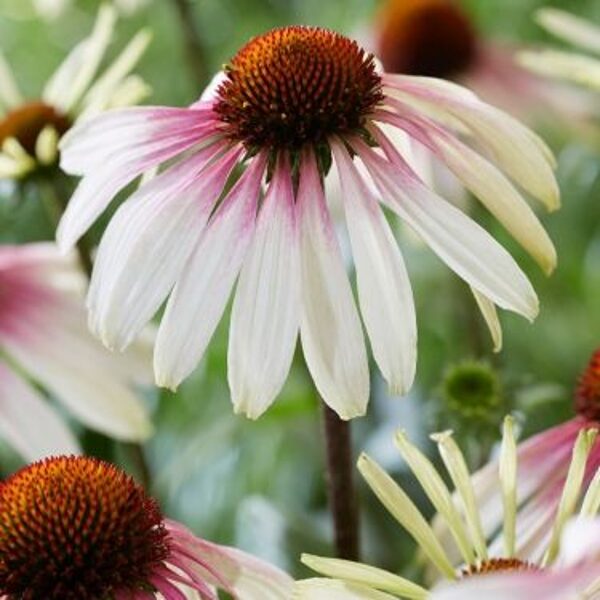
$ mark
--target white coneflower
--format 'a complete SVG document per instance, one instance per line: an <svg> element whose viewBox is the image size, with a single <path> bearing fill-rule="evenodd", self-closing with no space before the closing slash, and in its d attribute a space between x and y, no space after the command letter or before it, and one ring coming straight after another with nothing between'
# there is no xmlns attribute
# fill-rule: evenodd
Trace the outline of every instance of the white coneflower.
<svg viewBox="0 0 600 600"><path fill-rule="evenodd" d="M299 333L309 370L324 401L345 420L365 413L369 392L368 362L361 323L333 228L322 179L332 163L341 180L346 220L356 267L359 306L376 362L395 393L405 393L413 382L416 360L416 321L411 287L404 262L381 205L399 214L456 273L474 288L493 312L495 304L533 320L539 308L534 288L509 254L479 225L424 185L380 127L386 124L422 142L464 182L547 271L553 269L556 253L545 231L517 188L521 187L552 210L560 204L550 151L534 133L506 114L486 104L464 88L441 80L377 73L373 58L353 41L331 30L293 25L255 37L232 59L215 94L187 108L144 107L114 111L76 126L62 141L61 165L67 172L84 176L59 226L57 237L62 249L69 249L108 206L115 194L147 169L178 159L151 181L141 186L113 217L101 241L88 298L91 328L110 348L125 349L168 297L155 348L155 371L158 384L175 388L199 363L238 281L231 316L228 373L235 410L257 418L275 399L287 377ZM230 188L232 173L242 173Z"/></svg>
<svg viewBox="0 0 600 600"><path fill-rule="evenodd" d="M561 10L553 8L545 8L537 12L538 22L551 33L564 40L577 46L583 50L589 51L592 55L569 51L549 49L521 53L520 57L521 63L536 73L547 75L574 82L596 90L600 90L600 28L592 23Z"/></svg>
<svg viewBox="0 0 600 600"><path fill-rule="evenodd" d="M150 435L152 428L141 398L135 389L136 383L151 382L151 363L147 343L138 345L123 356L116 356L108 351L89 333L83 300L85 277L78 269L74 257L62 258L53 244L43 243L18 246L0 246L0 434L26 458L32 460L60 452L78 452L78 443L61 416L44 397L33 380L58 400L74 416L89 427L121 440L138 441L146 439Z"/></svg>
<svg viewBox="0 0 600 600"><path fill-rule="evenodd" d="M540 531L535 520L518 514L518 458L512 418L505 419L502 449L498 470L498 483L501 493L503 513L499 531L486 534L484 520L463 455L449 432L432 435L450 479L456 488L455 499L432 463L400 432L396 438L398 448L436 511L450 530L453 544L463 563L457 568L423 515L405 492L367 455L360 456L358 468L379 499L406 531L412 536L444 582L426 588L394 574L361 563L304 555L303 562L320 573L334 579L311 579L297 583L295 597L299 600L314 600L338 598L379 600L400 598L427 599L503 599L524 600L539 596L545 599L572 600L582 597L590 598L599 591L595 584L600 576L600 549L597 542L586 545L590 537L582 534L589 527L597 534L600 522L595 520L600 504L600 476L582 495L582 488L588 455L597 435L596 429L581 430L574 445L568 475L561 488L559 501L545 516L545 527ZM519 527L528 536L525 544L517 545Z"/></svg>
<svg viewBox="0 0 600 600"><path fill-rule="evenodd" d="M139 32L105 71L99 76L98 71L112 37L116 16L115 9L105 4L101 7L92 33L74 48L47 82L39 98L31 100L24 99L16 84L9 65L0 53L0 179L21 179L37 170L56 166L58 158L58 144L61 136L78 121L110 108L133 105L148 95L149 89L138 75L129 75L148 45L151 35L146 31Z"/></svg>
<svg viewBox="0 0 600 600"><path fill-rule="evenodd" d="M223 590L238 600L289 600L291 593L292 579L271 565L236 549L214 544L195 536L181 525L164 517L157 502L120 469L108 463L91 458L58 456L32 464L12 475L0 484L0 596L4 600L153 600L219 600L218 590Z"/></svg>

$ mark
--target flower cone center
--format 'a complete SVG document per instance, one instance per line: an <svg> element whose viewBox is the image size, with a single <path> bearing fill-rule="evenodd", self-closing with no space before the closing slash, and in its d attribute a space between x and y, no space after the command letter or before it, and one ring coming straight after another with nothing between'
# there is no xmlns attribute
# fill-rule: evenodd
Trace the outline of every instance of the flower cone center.
<svg viewBox="0 0 600 600"><path fill-rule="evenodd" d="M468 17L453 0L390 0L380 14L379 29L378 54L386 72L437 77L450 79L459 75L468 69L476 58L476 36Z"/></svg>
<svg viewBox="0 0 600 600"><path fill-rule="evenodd" d="M297 149L307 144L317 145L333 134L341 135L360 130L367 114L382 100L381 81L375 70L373 55L368 54L353 41L332 31L319 28L295 26L273 30L253 39L238 52L226 69L226 79L219 89L215 110L225 124L229 136L251 148L284 148Z"/></svg>
<svg viewBox="0 0 600 600"><path fill-rule="evenodd" d="M600 348L592 356L586 369L580 377L575 394L575 409L578 414L591 421L600 421Z"/></svg>
<svg viewBox="0 0 600 600"><path fill-rule="evenodd" d="M537 571L541 569L534 564L515 558L493 558L481 562L475 565L469 566L462 569L461 574L463 578L472 576L497 573L533 571Z"/></svg>
<svg viewBox="0 0 600 600"><path fill-rule="evenodd" d="M66 116L59 113L52 107L39 101L35 101L23 105L8 113L0 122L0 148L6 139L12 137L17 139L21 145L30 155L34 155L37 138L43 129L47 126L51 126L55 128L59 135L65 133L70 126L70 121Z"/></svg>
<svg viewBox="0 0 600 600"><path fill-rule="evenodd" d="M167 536L157 504L127 475L112 465L91 458L60 457L33 464L13 475L0 485L0 596L12 600L28 598L54 600L103 600L116 594L152 589L147 583L153 571L168 555Z"/></svg>

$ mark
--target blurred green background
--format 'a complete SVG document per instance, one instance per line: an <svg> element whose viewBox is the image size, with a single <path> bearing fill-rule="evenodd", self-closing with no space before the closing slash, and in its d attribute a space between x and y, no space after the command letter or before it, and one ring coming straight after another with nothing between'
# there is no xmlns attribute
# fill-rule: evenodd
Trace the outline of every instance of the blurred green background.
<svg viewBox="0 0 600 600"><path fill-rule="evenodd" d="M500 416L508 409L518 412L526 435L570 417L573 383L600 339L600 151L559 130L546 132L559 158L558 174L563 192L563 210L543 218L557 246L560 266L548 280L491 219L483 218L486 226L513 252L535 283L543 309L533 326L513 315L501 314L505 337L503 353L494 356L484 325L466 288L430 251L403 239L402 243L415 292L419 325L419 359L416 383L408 398L389 398L378 374L373 368L373 395L368 416L353 422L355 450L366 449L410 489L414 487L393 447L392 434L398 426L407 429L413 441L427 444L427 432L451 426L457 429L473 466L479 465L498 438ZM146 447L153 478L153 490L168 515L180 520L208 539L237 545L276 562L296 574L303 572L298 563L299 551L331 554L331 534L324 479L320 411L300 355L281 397L261 421L252 422L232 414L226 383L227 320L224 320L202 365L177 393L148 391L148 400L158 432ZM152 104L187 105L199 96L201 84L251 36L275 26L298 23L327 26L354 36L368 30L379 3L374 0L201 0L188 3L203 46L205 72L191 69L185 49L185 38L174 0L155 0L119 21L113 52L117 51L140 26L153 29L154 39L138 70L153 87ZM0 0L0 43L24 91L33 99L51 72L74 43L90 30L97 2L75 2L62 17L48 21L35 16L26 0ZM413 563L413 547L360 481L364 556L370 563L406 572ZM532 20L532 10L545 4L539 0L471 0L463 2L483 34L521 42L549 41ZM484 421L457 410L442 389L443 378L454 365L473 358L485 361L496 370L495 409ZM52 230L35 193L18 194L0 185L0 238L7 243L52 238ZM600 22L600 3L596 0L576 0L552 3ZM20 465L18 458L2 447L0 467L4 475ZM113 448L115 460L128 462L121 448ZM94 440L87 440L90 451L107 451L94 448Z"/></svg>

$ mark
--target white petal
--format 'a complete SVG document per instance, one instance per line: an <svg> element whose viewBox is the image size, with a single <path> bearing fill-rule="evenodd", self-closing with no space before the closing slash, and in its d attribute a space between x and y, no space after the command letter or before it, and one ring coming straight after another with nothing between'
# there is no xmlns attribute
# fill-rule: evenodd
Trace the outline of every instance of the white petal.
<svg viewBox="0 0 600 600"><path fill-rule="evenodd" d="M300 299L298 257L298 236L291 177L289 165L279 162L260 211L254 239L242 268L232 309L228 355L228 377L235 411L254 419L260 416L274 400L286 380L293 356L300 319Z"/></svg>
<svg viewBox="0 0 600 600"><path fill-rule="evenodd" d="M389 79L393 94L412 104L411 99L428 106L434 107L436 111L441 112L458 121L472 138L490 153L494 162L527 191L540 200L550 210L556 210L560 204L560 195L557 183L553 173L554 157L548 147L539 136L506 113L481 101L471 93L458 86L445 82L442 90L438 81L432 78L397 76Z"/></svg>
<svg viewBox="0 0 600 600"><path fill-rule="evenodd" d="M484 295L472 287L470 287L472 292L490 333L492 339L494 352L498 352L502 349L503 337L502 330L496 308L493 302L491 301Z"/></svg>
<svg viewBox="0 0 600 600"><path fill-rule="evenodd" d="M360 585L338 580L321 578L314 578L299 581L295 584L293 596L293 600L397 600L397 597Z"/></svg>
<svg viewBox="0 0 600 600"><path fill-rule="evenodd" d="M48 103L58 108L64 113L68 113L72 110L88 88L98 69L112 36L116 19L116 11L112 5L102 4L98 12L97 18L91 35L78 45L65 60L48 82L42 94L42 98Z"/></svg>
<svg viewBox="0 0 600 600"><path fill-rule="evenodd" d="M520 64L529 69L541 75L556 77L598 90L600 90L600 60L580 54L555 50L521 52L518 57Z"/></svg>
<svg viewBox="0 0 600 600"><path fill-rule="evenodd" d="M0 51L0 111L3 107L9 109L10 109L19 105L23 102L22 96L14 79L12 71L3 53Z"/></svg>
<svg viewBox="0 0 600 600"><path fill-rule="evenodd" d="M600 556L600 519L586 517L569 520L565 526L562 534L560 552L560 565L575 565L586 561L597 560Z"/></svg>
<svg viewBox="0 0 600 600"><path fill-rule="evenodd" d="M14 374L6 365L0 362L0 434L23 456L29 461L35 461L47 456L79 454L80 450L78 442L61 418L50 405L36 390Z"/></svg>
<svg viewBox="0 0 600 600"><path fill-rule="evenodd" d="M118 57L114 60L110 66L89 90L83 100L86 116L95 111L100 111L110 105L111 96L125 78L140 60L152 38L152 35L149 30L142 30L135 35Z"/></svg>
<svg viewBox="0 0 600 600"><path fill-rule="evenodd" d="M362 328L343 263L342 256L325 202L322 186L313 155L307 155L302 160L297 206L299 212L302 291L302 314L300 331L304 356L316 386L324 401L344 420L365 414L369 396L369 372Z"/></svg>
<svg viewBox="0 0 600 600"><path fill-rule="evenodd" d="M316 572L331 578L338 579L396 594L403 598L409 598L419 600L424 600L428 594L427 590L416 584L395 574L361 563L345 560L321 557L303 554L301 559L303 563Z"/></svg>
<svg viewBox="0 0 600 600"><path fill-rule="evenodd" d="M536 16L536 20L548 31L568 42L596 52L600 53L600 28L595 25L591 22L559 9L547 7L537 11Z"/></svg>
<svg viewBox="0 0 600 600"><path fill-rule="evenodd" d="M99 248L88 296L88 307L90 311L90 326L108 347L122 349L128 345L155 313L170 291L199 239L205 224L240 153L239 149L233 150L210 166L205 165L212 155L211 147L177 164L139 189L117 212L107 228Z"/></svg>
<svg viewBox="0 0 600 600"><path fill-rule="evenodd" d="M361 310L373 349L374 357L393 393L403 395L410 389L415 375L417 330L414 303L408 274L400 251L382 211L353 166L351 159L342 145L337 142L332 146L342 188L347 222L357 271L358 289Z"/></svg>
<svg viewBox="0 0 600 600"><path fill-rule="evenodd" d="M159 385L174 388L195 368L204 353L224 310L245 255L254 233L256 212L261 180L265 166L264 157L257 157L219 208L202 235L197 247L188 262L168 301L161 323L155 349L155 364L156 380Z"/></svg>
<svg viewBox="0 0 600 600"><path fill-rule="evenodd" d="M389 206L408 222L439 257L462 278L500 307L517 312L531 320L538 314L538 298L529 281L509 254L479 225L422 185L398 155L392 155L394 162L393 166L382 159L363 143L358 141L355 145ZM386 147L386 152L394 150Z"/></svg>

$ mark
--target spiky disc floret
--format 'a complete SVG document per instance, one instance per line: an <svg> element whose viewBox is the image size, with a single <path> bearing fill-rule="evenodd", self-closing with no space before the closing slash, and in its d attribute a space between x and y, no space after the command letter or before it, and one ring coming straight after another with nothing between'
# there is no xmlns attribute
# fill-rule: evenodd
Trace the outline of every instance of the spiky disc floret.
<svg viewBox="0 0 600 600"><path fill-rule="evenodd" d="M476 34L466 14L453 0L388 0L380 16L378 54L386 72L449 78L459 75L469 68L476 57L477 45Z"/></svg>
<svg viewBox="0 0 600 600"><path fill-rule="evenodd" d="M153 588L147 583L154 569L168 557L168 538L158 506L133 479L114 466L92 458L74 457L58 457L35 463L13 475L0 485L0 596L13 600L21 599L68 600L105 600L120 591L124 593Z"/></svg>
<svg viewBox="0 0 600 600"><path fill-rule="evenodd" d="M67 116L58 113L56 109L42 102L34 101L23 105L8 113L0 122L0 145L9 137L16 138L24 149L30 154L34 154L37 139L42 130L47 126L53 126L59 135L65 133L71 124Z"/></svg>
<svg viewBox="0 0 600 600"><path fill-rule="evenodd" d="M592 421L600 421L600 348L593 353L593 354L587 367L580 377L575 393L575 408L578 414Z"/></svg>
<svg viewBox="0 0 600 600"><path fill-rule="evenodd" d="M297 149L307 144L318 145L331 135L359 131L367 114L382 100L381 81L375 70L374 59L353 41L333 31L314 27L292 26L273 30L252 40L238 52L226 69L227 78L219 88L215 110L225 124L229 136L251 148L284 148Z"/></svg>
<svg viewBox="0 0 600 600"><path fill-rule="evenodd" d="M537 571L542 570L537 565L515 558L494 558L480 562L476 565L466 567L462 569L461 573L462 577L471 577L469 576L497 573L532 571Z"/></svg>

